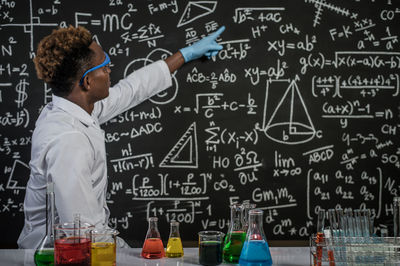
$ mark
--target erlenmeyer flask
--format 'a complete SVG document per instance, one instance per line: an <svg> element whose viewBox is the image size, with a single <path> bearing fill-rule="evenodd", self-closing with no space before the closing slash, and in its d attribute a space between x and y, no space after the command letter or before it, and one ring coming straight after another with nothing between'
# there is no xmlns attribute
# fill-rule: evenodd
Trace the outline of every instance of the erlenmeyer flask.
<svg viewBox="0 0 400 266"><path fill-rule="evenodd" d="M35 264L38 266L45 265L54 265L54 226L53 228L54 220L54 188L52 182L48 182L47 186L46 195L46 234L40 243L38 247L35 252L34 257Z"/></svg>
<svg viewBox="0 0 400 266"><path fill-rule="evenodd" d="M230 206L231 210L231 217L229 229L225 239L223 251L223 257L224 261L231 263L238 263L239 259L244 242L246 238L246 233L243 229L242 218L243 214L243 210L242 205L237 204L233 204Z"/></svg>
<svg viewBox="0 0 400 266"><path fill-rule="evenodd" d="M272 265L272 260L269 248L266 237L263 230L263 211L259 209L254 209L249 211L249 227L246 235L246 239L241 252L239 263L242 266L258 265L259 266L268 266Z"/></svg>
<svg viewBox="0 0 400 266"><path fill-rule="evenodd" d="M145 258L148 259L156 259L164 257L165 255L164 247L159 233L157 224L158 218L156 217L151 217L148 219L149 225L148 230L146 236L141 255Z"/></svg>
<svg viewBox="0 0 400 266"><path fill-rule="evenodd" d="M172 220L170 223L170 233L167 245L166 254L167 257L171 258L182 257L184 254L183 250L182 243L179 232L179 222Z"/></svg>

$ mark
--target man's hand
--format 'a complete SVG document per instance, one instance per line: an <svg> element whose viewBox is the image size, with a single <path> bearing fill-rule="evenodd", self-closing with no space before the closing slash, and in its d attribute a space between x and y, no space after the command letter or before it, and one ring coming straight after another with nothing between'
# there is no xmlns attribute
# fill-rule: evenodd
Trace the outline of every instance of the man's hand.
<svg viewBox="0 0 400 266"><path fill-rule="evenodd" d="M215 32L206 37L205 37L199 41L195 42L193 45L180 49L180 51L184 59L185 63L199 58L203 56L204 55L208 57L209 58L218 54L218 50L219 52L223 47L224 46L220 45L215 41L221 33L225 30L225 26L222 26Z"/></svg>

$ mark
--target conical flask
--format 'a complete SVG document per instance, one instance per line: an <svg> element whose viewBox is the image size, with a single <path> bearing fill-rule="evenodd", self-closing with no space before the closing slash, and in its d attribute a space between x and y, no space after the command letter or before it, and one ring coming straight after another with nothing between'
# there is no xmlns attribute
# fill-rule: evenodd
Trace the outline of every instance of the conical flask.
<svg viewBox="0 0 400 266"><path fill-rule="evenodd" d="M179 232L179 222L172 220L170 223L170 233L167 245L166 254L167 257L172 258L182 257L184 255L182 243Z"/></svg>
<svg viewBox="0 0 400 266"><path fill-rule="evenodd" d="M243 210L242 205L238 204L233 204L230 206L231 212L231 217L229 229L225 239L223 251L223 258L225 262L232 263L238 263L239 259L244 242L246 237L246 233L243 229L243 223L242 225L243 217Z"/></svg>
<svg viewBox="0 0 400 266"><path fill-rule="evenodd" d="M46 234L40 243L34 254L34 261L37 266L48 265L54 265L54 226L53 228L54 220L54 186L52 182L48 182L47 186L46 197Z"/></svg>
<svg viewBox="0 0 400 266"><path fill-rule="evenodd" d="M147 259L156 259L164 257L165 255L164 247L159 233L157 224L158 218L156 217L150 217L148 220L149 225L144 244L143 246L141 256Z"/></svg>
<svg viewBox="0 0 400 266"><path fill-rule="evenodd" d="M266 237L263 230L263 211L259 209L254 209L249 211L249 227L246 235L246 239L242 249L239 261L239 264L243 266L268 266L272 265L272 260L269 248Z"/></svg>

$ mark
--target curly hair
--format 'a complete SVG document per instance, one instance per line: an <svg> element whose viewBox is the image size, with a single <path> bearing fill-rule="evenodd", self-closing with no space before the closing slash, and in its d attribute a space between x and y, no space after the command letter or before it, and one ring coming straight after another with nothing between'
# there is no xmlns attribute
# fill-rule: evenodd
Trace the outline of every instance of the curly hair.
<svg viewBox="0 0 400 266"><path fill-rule="evenodd" d="M76 27L70 26L67 28L60 28L55 30L49 35L43 38L39 43L36 56L33 61L34 62L38 78L43 80L51 86L53 94L60 96L67 96L72 90L74 82L83 74L85 70L91 67L91 60L94 53L89 47L92 42L92 36L90 32L83 27Z"/></svg>

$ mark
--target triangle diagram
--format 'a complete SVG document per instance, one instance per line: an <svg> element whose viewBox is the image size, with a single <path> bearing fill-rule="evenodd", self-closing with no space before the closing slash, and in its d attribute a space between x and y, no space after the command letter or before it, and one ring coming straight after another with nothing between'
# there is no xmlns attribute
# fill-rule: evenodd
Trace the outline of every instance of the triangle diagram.
<svg viewBox="0 0 400 266"><path fill-rule="evenodd" d="M210 14L214 12L215 9L217 4L217 1L190 1L187 5L178 23L177 27L180 27L189 23L199 18Z"/></svg>
<svg viewBox="0 0 400 266"><path fill-rule="evenodd" d="M6 186L7 189L26 189L26 185L30 175L30 169L28 165L19 160L15 160Z"/></svg>
<svg viewBox="0 0 400 266"><path fill-rule="evenodd" d="M174 146L164 158L158 167L169 168L198 168L198 154L197 139L196 124L194 121L189 127Z"/></svg>

